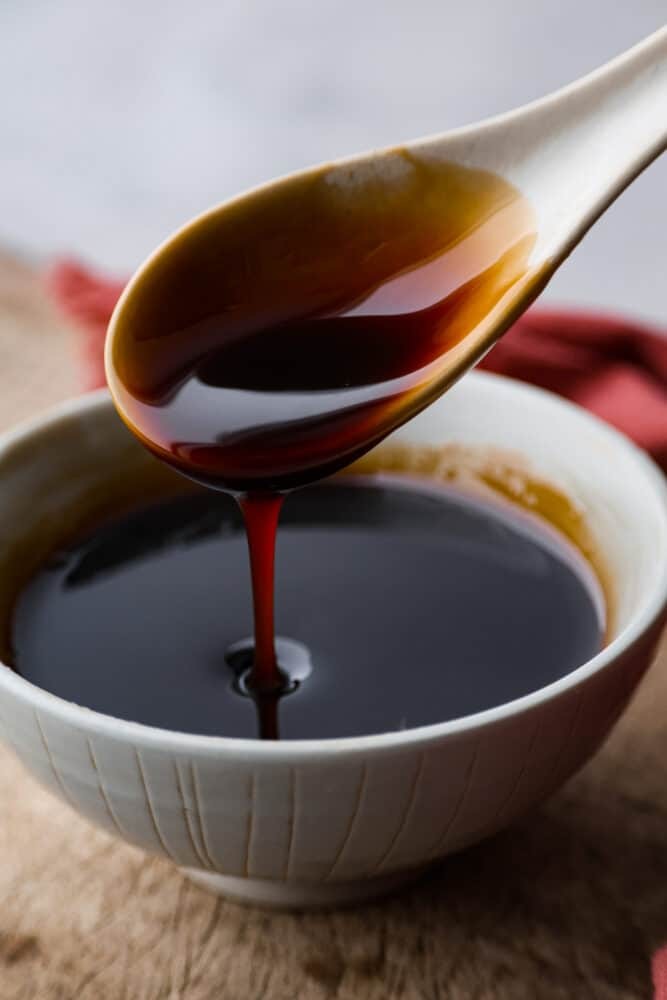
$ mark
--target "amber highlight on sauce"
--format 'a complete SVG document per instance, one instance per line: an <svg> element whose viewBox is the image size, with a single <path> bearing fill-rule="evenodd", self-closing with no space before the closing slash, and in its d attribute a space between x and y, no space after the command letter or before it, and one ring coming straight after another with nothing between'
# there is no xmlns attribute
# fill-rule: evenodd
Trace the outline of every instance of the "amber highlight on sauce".
<svg viewBox="0 0 667 1000"><path fill-rule="evenodd" d="M132 282L112 320L107 363L110 388L123 419L150 449L182 472L206 484L241 493L285 490L317 479L351 462L438 394L467 364L470 345L480 354L511 320L516 297L535 293L541 276L527 264L536 236L533 211L521 193L497 175L396 151L375 168L362 163L345 168L321 169L228 204L192 223L154 257Z"/></svg>
<svg viewBox="0 0 667 1000"><path fill-rule="evenodd" d="M604 602L604 642L610 641L616 617L616 596L612 574L604 554L583 511L574 499L553 483L538 475L520 455L497 448L472 447L455 444L439 446L414 445L405 443L387 442L351 465L342 475L370 475L377 474L404 475L415 479L453 485L470 493L506 501L540 520L563 536L581 555L589 565L601 590Z"/></svg>

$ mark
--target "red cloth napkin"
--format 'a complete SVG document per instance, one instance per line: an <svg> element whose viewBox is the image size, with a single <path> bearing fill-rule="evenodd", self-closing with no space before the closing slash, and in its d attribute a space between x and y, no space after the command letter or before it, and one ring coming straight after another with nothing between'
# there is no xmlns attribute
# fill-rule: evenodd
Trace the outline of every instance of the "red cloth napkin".
<svg viewBox="0 0 667 1000"><path fill-rule="evenodd" d="M614 425L651 453L658 463L667 471L667 336L620 317L540 308L528 310L480 364L480 368L514 377L544 387L578 403ZM73 261L62 260L47 273L48 288L59 307L79 328L84 383L88 389L104 385L103 340L109 317L123 287L123 282L102 277Z"/></svg>
<svg viewBox="0 0 667 1000"><path fill-rule="evenodd" d="M653 957L652 964L652 974L654 989L654 1000L667 1000L667 946L663 946Z"/></svg>

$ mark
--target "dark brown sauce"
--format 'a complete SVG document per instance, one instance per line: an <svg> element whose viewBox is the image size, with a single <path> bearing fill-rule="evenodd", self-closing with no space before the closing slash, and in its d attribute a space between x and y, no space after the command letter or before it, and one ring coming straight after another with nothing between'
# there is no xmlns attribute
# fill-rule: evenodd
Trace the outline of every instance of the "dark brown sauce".
<svg viewBox="0 0 667 1000"><path fill-rule="evenodd" d="M107 369L110 386L122 417L148 447L180 471L208 485L241 493L282 491L314 481L348 464L437 394L460 370L461 344L472 338L482 352L490 315L501 318L510 292L538 280L527 264L536 236L533 210L514 187L487 172L419 159L397 151L380 172L360 163L344 175L326 168L239 201L201 218L176 236L133 280L111 324Z"/></svg>
<svg viewBox="0 0 667 1000"><path fill-rule="evenodd" d="M114 716L174 730L222 736L304 739L366 735L446 721L511 701L558 679L599 651L604 626L600 591L582 556L557 533L506 501L466 494L448 484L416 480L404 475L341 478L298 491L285 502L277 554L276 624L278 660L285 682L281 691L249 698L247 670L252 664L252 634L249 570L241 514L231 498L209 491L152 504L113 519L55 551L22 592L13 617L14 664L23 677L61 697Z"/></svg>
<svg viewBox="0 0 667 1000"><path fill-rule="evenodd" d="M156 255L134 278L112 320L107 361L109 383L120 412L132 431L159 457L194 480L242 496L252 564L256 648L251 681L256 691L273 692L282 684L273 646L273 552L282 492L324 477L356 459L435 397L505 329L518 309L517 300L533 298L544 279L527 263L536 238L533 210L517 190L496 175L396 151L376 165L361 161L344 167L319 169L240 199L193 222Z"/></svg>

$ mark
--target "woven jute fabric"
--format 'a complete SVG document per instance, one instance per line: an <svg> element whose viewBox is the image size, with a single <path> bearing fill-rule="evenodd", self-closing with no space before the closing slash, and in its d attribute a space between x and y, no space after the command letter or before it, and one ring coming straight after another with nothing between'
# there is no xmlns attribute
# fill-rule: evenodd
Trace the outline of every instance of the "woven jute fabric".
<svg viewBox="0 0 667 1000"><path fill-rule="evenodd" d="M0 749L0 1000L310 1000L440 1000L633 1000L651 996L649 957L667 938L667 646L662 651L631 707L597 757L552 800L507 832L439 865L411 889L383 902L347 911L298 915L266 913L229 904L193 886L164 861L152 859L95 829L36 785L6 749ZM0 255L0 428L5 428L76 391L78 375L73 336L53 312L31 267Z"/></svg>

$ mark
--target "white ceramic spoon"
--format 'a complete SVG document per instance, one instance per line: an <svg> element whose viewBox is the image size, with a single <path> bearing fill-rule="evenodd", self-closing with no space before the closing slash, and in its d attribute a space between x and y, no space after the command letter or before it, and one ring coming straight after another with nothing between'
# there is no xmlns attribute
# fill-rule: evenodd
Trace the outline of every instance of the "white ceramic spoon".
<svg viewBox="0 0 667 1000"><path fill-rule="evenodd" d="M421 155L437 155L463 165L492 170L514 184L530 201L538 218L538 236L531 262L550 261L552 273L600 216L637 175L667 148L667 26L600 68L556 92L527 105L483 122L410 144L409 148Z"/></svg>
<svg viewBox="0 0 667 1000"><path fill-rule="evenodd" d="M537 295L567 255L620 192L667 146L667 27L587 77L539 101L477 125L297 173L262 186L205 213L157 249L130 282L112 318L107 345L107 378L119 410L142 440L188 473L207 480L208 471L189 459L177 459L154 439L150 405L158 406L172 439L216 464L217 484L243 491L259 481L280 489L316 478L347 463L437 397L484 354ZM281 330L314 316L352 318L348 355L358 361L364 350L381 352L380 366L407 340L391 342L391 323L405 315L416 321L430 310L433 295L444 303L442 324L429 330L431 355L402 381L396 373L353 380L318 335L325 326L312 326L289 355L289 332L280 343ZM263 328L270 336L249 346L241 382L226 354L213 376L204 379L212 404L190 403L182 372ZM489 254L489 226L503 229L513 211L512 247L520 246L519 264ZM369 350L356 335L355 317L364 314L385 323ZM289 387L303 350L311 352L320 383L305 382ZM300 464L292 469L276 441L284 427L297 434ZM133 363L152 391L137 400L119 373ZM466 223L449 235L445 219L443 245L433 244L448 204ZM487 210L484 226L466 206L466 197L477 210L490 182L500 194ZM245 382L263 366L276 373L268 385ZM417 311L407 314L400 293L410 281ZM347 417L372 406L372 414L353 427ZM242 387L250 388L238 413L232 407ZM525 217L516 222L517 198L527 207ZM416 326L406 322L400 334L415 337ZM401 199L419 210L401 214ZM160 400L176 400L168 413ZM492 272L491 293L482 284ZM349 294L341 310L341 288Z"/></svg>

